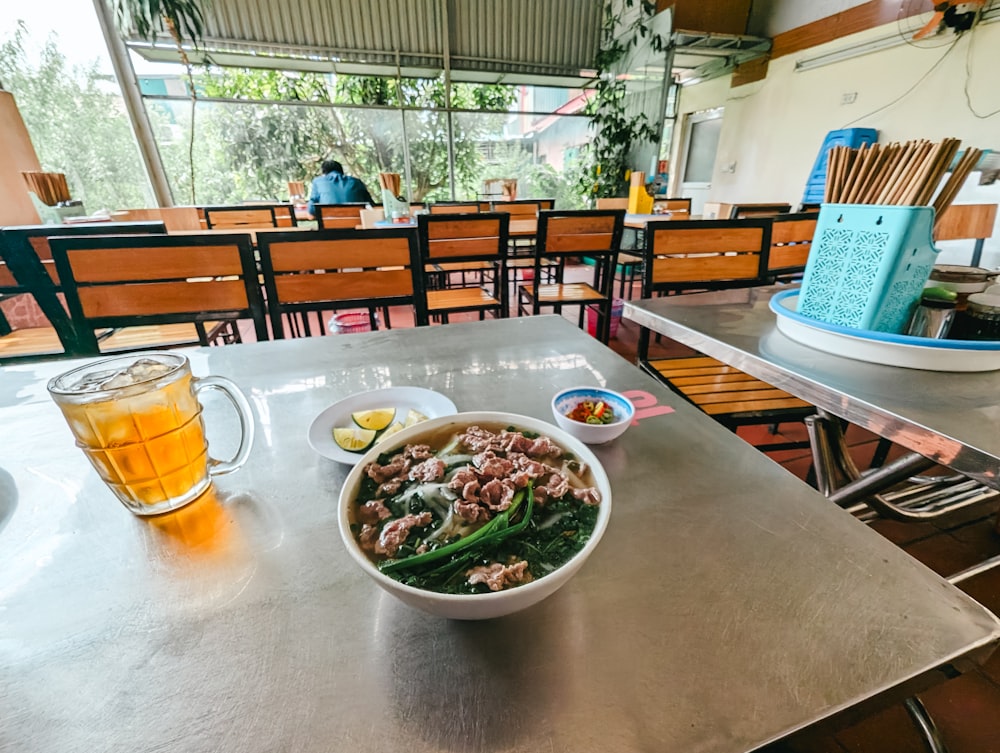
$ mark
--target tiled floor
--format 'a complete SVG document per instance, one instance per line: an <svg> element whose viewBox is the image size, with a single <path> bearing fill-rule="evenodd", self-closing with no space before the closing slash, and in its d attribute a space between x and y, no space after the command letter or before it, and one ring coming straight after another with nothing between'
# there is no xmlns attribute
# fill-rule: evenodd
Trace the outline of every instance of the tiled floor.
<svg viewBox="0 0 1000 753"><path fill-rule="evenodd" d="M1000 753L1000 650L984 666L926 691L920 697L936 723L951 753ZM1000 552L1000 539L993 515L951 527L877 519L871 526L939 574L947 576ZM768 753L923 753L926 749L902 705L887 709L833 735L805 737L768 747ZM1000 612L1000 572L999 568L966 581L960 587L994 612ZM862 467L867 467L878 438L856 427L849 427L847 436L855 461ZM771 458L804 481L807 477L811 463L808 448L770 453ZM635 360L638 329L633 323L623 320L609 346L629 361ZM740 428L739 435L751 443L774 442L777 438L767 435L768 427ZM791 441L806 438L803 424L783 424L779 431L781 438ZM408 308L392 309L391 321L394 329L413 325ZM690 352L683 346L666 340L654 345L653 355ZM565 314L575 321L575 312Z"/></svg>

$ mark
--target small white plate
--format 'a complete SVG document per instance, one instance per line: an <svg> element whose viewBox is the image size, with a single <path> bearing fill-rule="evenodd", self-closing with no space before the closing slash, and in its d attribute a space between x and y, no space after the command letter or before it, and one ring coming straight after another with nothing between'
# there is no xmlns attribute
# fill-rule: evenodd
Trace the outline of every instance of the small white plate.
<svg viewBox="0 0 1000 753"><path fill-rule="evenodd" d="M798 290L789 290L777 294L770 299L769 306L777 316L776 323L778 331L795 342L835 355L871 363L932 371L967 372L1000 370L1000 342L935 339L849 328L812 319L797 312Z"/></svg>
<svg viewBox="0 0 1000 753"><path fill-rule="evenodd" d="M333 428L353 426L352 413L359 411L390 407L396 408L397 420L404 420L409 409L413 409L430 418L452 415L458 412L455 404L445 395L429 389L417 387L393 387L357 393L335 403L320 413L311 424L307 436L310 446L320 455L345 464L354 465L364 456L364 452L354 453L343 450L333 441Z"/></svg>

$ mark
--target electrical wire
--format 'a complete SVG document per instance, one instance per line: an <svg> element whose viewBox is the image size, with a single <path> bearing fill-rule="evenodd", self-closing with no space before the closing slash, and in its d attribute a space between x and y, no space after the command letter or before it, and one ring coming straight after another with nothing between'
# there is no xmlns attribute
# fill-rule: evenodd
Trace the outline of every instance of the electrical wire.
<svg viewBox="0 0 1000 753"><path fill-rule="evenodd" d="M868 118L891 107L903 99L911 93L933 72L940 66L947 57L956 47L959 37L956 37L945 51L919 79L898 97L886 104L845 124L842 128L846 128L860 121Z"/></svg>
<svg viewBox="0 0 1000 753"><path fill-rule="evenodd" d="M901 40L909 46L917 48L934 48L946 45L948 41L946 36L937 34L933 36L919 40L913 40L912 36L923 27L917 23L912 23L913 19L921 17L922 13L909 13L905 16L906 8L913 5L913 0L901 0L896 22L897 30Z"/></svg>
<svg viewBox="0 0 1000 753"><path fill-rule="evenodd" d="M965 64L966 77L964 82L963 89L968 109L973 116L979 119L988 119L1000 114L1000 108L984 115L977 112L972 103L970 91L970 87L972 75L972 67L971 62L974 34L970 34L969 42L966 53Z"/></svg>

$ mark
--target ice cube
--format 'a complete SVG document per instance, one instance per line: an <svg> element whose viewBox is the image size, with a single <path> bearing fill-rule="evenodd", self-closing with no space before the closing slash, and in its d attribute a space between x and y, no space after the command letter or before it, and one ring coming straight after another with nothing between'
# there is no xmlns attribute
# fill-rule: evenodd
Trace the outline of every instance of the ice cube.
<svg viewBox="0 0 1000 753"><path fill-rule="evenodd" d="M85 373L77 381L67 387L67 391L80 393L93 392L101 390L106 382L114 377L120 372L116 370L105 370Z"/></svg>
<svg viewBox="0 0 1000 753"><path fill-rule="evenodd" d="M96 392L108 389L117 389L130 386L165 375L172 370L172 366L150 359L143 358L134 362L124 369L116 370L105 370L88 372L81 376L76 382L69 386L69 391L80 393Z"/></svg>

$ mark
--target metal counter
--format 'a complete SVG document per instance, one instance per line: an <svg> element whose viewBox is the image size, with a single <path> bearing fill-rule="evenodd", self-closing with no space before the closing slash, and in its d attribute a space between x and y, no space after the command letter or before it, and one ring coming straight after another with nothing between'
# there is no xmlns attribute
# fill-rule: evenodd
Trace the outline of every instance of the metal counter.
<svg viewBox="0 0 1000 753"><path fill-rule="evenodd" d="M726 292L727 302L715 303L719 294L710 293L625 302L624 317L749 373L823 409L994 488L1000 488L1000 371L980 372L927 371L868 363L819 351L793 341L777 330L774 315L767 304L773 294L788 287L772 287Z"/></svg>
<svg viewBox="0 0 1000 753"><path fill-rule="evenodd" d="M548 316L189 350L194 373L228 375L246 392L256 412L257 440L247 467L215 481L214 490L180 512L144 521L120 507L78 451L44 384L69 362L11 366L0 373L0 750L55 753L132 750L186 753L375 752L635 753L651 751L744 752L871 699L886 703L985 659L1000 638L1000 624L988 611L560 316ZM548 600L510 617L478 623L448 622L413 610L382 591L349 560L336 530L337 495L349 468L314 454L306 442L306 429L324 407L357 391L400 385L422 385L450 395L460 410L497 409L548 418L554 392L581 383L633 391L641 419L613 444L596 448L614 489L612 521L600 545L575 578ZM221 401L205 407L213 449L223 457L234 424Z"/></svg>

